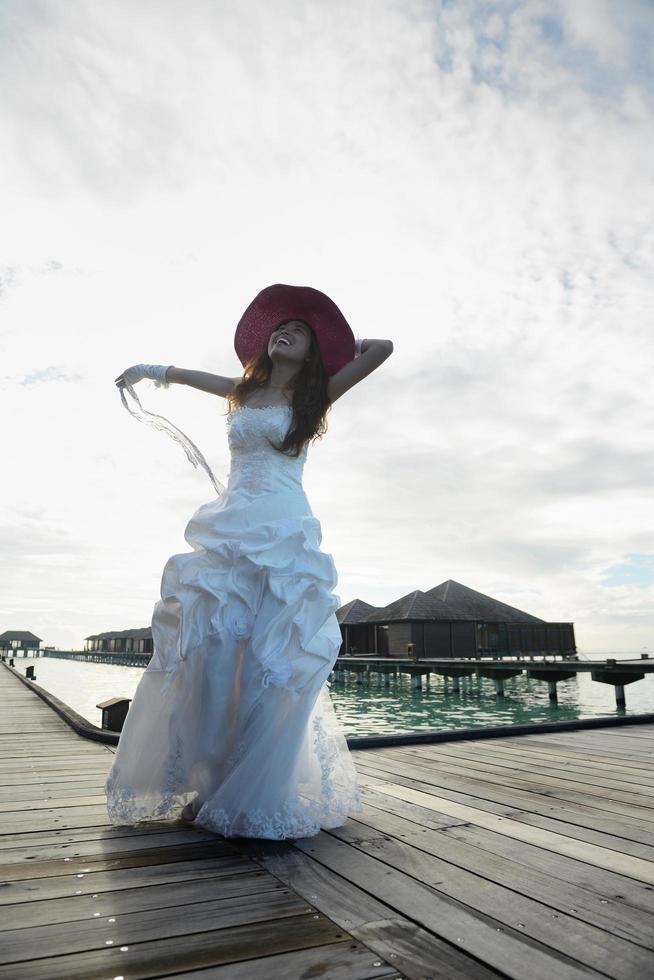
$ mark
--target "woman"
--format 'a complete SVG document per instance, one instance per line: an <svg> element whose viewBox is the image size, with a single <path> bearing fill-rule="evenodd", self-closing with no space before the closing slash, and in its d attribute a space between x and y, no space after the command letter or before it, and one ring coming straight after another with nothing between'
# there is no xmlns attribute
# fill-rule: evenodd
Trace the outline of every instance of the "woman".
<svg viewBox="0 0 654 980"><path fill-rule="evenodd" d="M235 330L235 350L245 370L241 377L230 378L163 365L136 365L115 379L120 389L148 376L160 384L183 383L226 398L229 404L227 423L231 465L227 486L193 515L184 534L194 551L172 556L167 562L152 620L154 653L134 695L106 783L108 815L113 823L134 825L145 820L181 817L227 837L300 838L343 824L349 813L361 811L356 773L329 696L328 680L342 641L335 612L341 601L333 592L338 579L332 557L320 549L321 529L301 485L308 442L326 431L325 414L335 400L379 366L394 350L391 340L356 341L342 313L328 296L312 288L277 284L262 290L248 307Z"/></svg>

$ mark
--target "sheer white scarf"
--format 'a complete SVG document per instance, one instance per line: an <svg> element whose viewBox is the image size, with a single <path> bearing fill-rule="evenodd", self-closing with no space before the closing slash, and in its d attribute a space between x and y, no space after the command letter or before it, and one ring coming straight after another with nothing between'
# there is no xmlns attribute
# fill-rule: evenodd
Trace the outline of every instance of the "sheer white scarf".
<svg viewBox="0 0 654 980"><path fill-rule="evenodd" d="M167 434L182 447L188 459L197 470L198 465L207 473L218 496L223 495L226 491L225 486L217 480L201 452L189 437L163 416L148 411L144 409L132 385L126 383L119 388L122 402L127 411L135 418L150 425L154 428ZM129 405L126 393L132 398L136 408Z"/></svg>

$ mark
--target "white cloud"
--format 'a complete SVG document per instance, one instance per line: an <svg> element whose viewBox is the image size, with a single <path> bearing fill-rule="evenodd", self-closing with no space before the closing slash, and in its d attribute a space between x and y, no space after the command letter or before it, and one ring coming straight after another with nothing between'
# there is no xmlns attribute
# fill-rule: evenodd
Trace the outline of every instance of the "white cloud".
<svg viewBox="0 0 654 980"><path fill-rule="evenodd" d="M127 365L143 361L237 374L233 328L253 294L270 282L312 283L332 295L359 335L393 338L393 358L334 405L327 437L311 448L304 484L339 572L338 595L379 604L451 577L550 620L575 621L581 649L639 649L652 629L654 584L606 585L605 572L631 554L654 554L651 514L652 206L652 92L642 55L654 31L643 4L531 2L494 5L476 2L240 3L3 3L0 130L4 143L0 295L2 321L0 387L13 480L4 480L5 545L22 573L3 576L4 628L27 628L55 643L101 630L148 623L167 555L185 549L183 526L213 488L170 441L128 417L112 380ZM143 405L172 419L199 444L220 479L228 469L222 401L188 389L153 390L145 386ZM22 512L39 513L37 531Z"/></svg>

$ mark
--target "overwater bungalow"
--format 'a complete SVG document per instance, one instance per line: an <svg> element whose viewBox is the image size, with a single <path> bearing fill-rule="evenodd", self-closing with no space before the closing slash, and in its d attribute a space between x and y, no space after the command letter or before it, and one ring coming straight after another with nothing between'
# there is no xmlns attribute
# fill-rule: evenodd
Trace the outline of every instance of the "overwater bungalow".
<svg viewBox="0 0 654 980"><path fill-rule="evenodd" d="M336 613L343 636L341 655L367 655L398 657L458 658L555 655L570 658L577 656L573 623L549 622L472 589L453 580L447 580L427 591L415 590L383 607L375 607L356 598L340 608Z"/></svg>
<svg viewBox="0 0 654 980"><path fill-rule="evenodd" d="M152 631L149 627L116 631L107 631L84 637L84 651L102 652L153 653Z"/></svg>
<svg viewBox="0 0 654 980"><path fill-rule="evenodd" d="M0 635L0 652L4 653L23 654L26 656L28 652L39 651L42 640L30 631L24 631L8 630Z"/></svg>

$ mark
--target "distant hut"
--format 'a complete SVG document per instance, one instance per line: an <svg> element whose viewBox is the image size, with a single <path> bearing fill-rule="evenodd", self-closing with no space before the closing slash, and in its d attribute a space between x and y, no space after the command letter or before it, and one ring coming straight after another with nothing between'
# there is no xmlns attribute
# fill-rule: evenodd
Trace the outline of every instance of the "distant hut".
<svg viewBox="0 0 654 980"><path fill-rule="evenodd" d="M411 643L413 655L434 658L531 655L546 653L573 657L576 652L573 623L551 623L476 591L453 580L448 580L427 591L415 590L382 608L375 608L357 599L340 608L336 614L343 633L342 656L351 653L354 646L356 655L408 656Z"/></svg>
<svg viewBox="0 0 654 980"><path fill-rule="evenodd" d="M377 652L376 637L377 629L375 625L366 621L369 615L377 611L375 607L359 599L355 599L338 609L336 614L343 636L343 646L341 650L341 655L353 655Z"/></svg>
<svg viewBox="0 0 654 980"><path fill-rule="evenodd" d="M18 631L10 630L0 634L0 651L4 653L9 652L16 653L23 652L26 656L29 651L39 651L42 640L29 631Z"/></svg>
<svg viewBox="0 0 654 980"><path fill-rule="evenodd" d="M85 651L153 653L153 644L151 627L147 627L118 631L108 631L84 637L84 649Z"/></svg>

